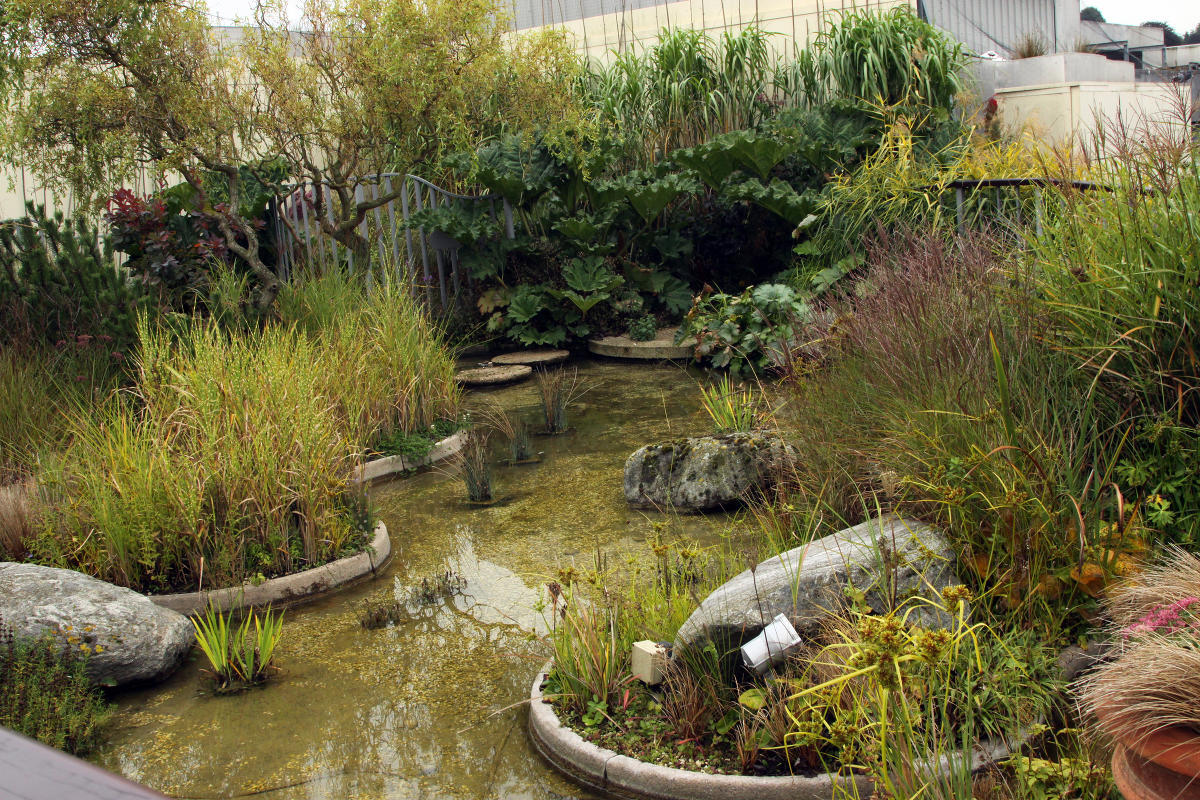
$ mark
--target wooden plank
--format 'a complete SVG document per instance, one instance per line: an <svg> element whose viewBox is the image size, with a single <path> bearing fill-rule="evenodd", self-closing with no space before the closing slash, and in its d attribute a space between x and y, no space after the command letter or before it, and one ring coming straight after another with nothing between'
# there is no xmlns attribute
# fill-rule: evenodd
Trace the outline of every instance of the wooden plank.
<svg viewBox="0 0 1200 800"><path fill-rule="evenodd" d="M166 796L92 764L0 727L0 797L4 800L163 800Z"/></svg>

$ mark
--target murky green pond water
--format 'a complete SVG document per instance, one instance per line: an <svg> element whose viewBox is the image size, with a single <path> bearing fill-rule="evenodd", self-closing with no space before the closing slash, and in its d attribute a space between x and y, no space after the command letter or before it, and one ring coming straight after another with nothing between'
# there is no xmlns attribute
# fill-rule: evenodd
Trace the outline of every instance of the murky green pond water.
<svg viewBox="0 0 1200 800"><path fill-rule="evenodd" d="M583 362L579 375L590 387L572 417L573 433L534 441L546 455L540 464L497 469L499 505L468 509L460 482L438 470L375 487L371 496L392 537L394 559L378 578L316 603L288 611L277 661L284 671L268 686L229 698L206 694L198 652L167 684L121 696L111 741L95 759L103 766L178 798L260 797L275 800L373 798L503 798L539 800L590 796L549 768L528 744L523 699L548 650L536 637L544 626L534 607L541 586L565 565L590 566L596 549L615 555L645 555L651 520L666 518L627 509L621 490L623 460L638 446L667 437L705 433L709 426L698 405L697 375L675 367ZM408 595L408 587L448 566L467 580L465 594L417 614L411 621L379 630L362 630L354 613L367 598ZM538 406L533 382L470 396L469 404L479 407L493 400L536 419ZM671 533L713 543L727 530L728 517L670 517Z"/></svg>

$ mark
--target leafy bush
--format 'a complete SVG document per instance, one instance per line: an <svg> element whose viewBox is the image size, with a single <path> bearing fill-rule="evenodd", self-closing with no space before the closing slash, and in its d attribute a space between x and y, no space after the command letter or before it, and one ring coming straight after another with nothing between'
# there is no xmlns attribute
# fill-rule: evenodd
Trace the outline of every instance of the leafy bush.
<svg viewBox="0 0 1200 800"><path fill-rule="evenodd" d="M127 266L145 285L153 287L161 301L178 310L189 311L194 309L204 294L212 263L227 258L227 245L214 220L202 215L186 213L175 195L141 198L128 189L119 189L110 200L104 217L111 229L114 248L128 256Z"/></svg>
<svg viewBox="0 0 1200 800"><path fill-rule="evenodd" d="M658 320L652 315L649 314L636 318L630 325L627 332L628 338L634 341L648 341L652 340L657 336L658 326Z"/></svg>
<svg viewBox="0 0 1200 800"><path fill-rule="evenodd" d="M64 644L49 633L38 639L16 638L0 619L0 725L48 745L75 755L85 755L99 744L112 709L99 690L92 687L86 673L86 658L73 649L64 651Z"/></svg>
<svg viewBox="0 0 1200 800"><path fill-rule="evenodd" d="M697 340L696 357L706 359L715 368L729 367L733 373L753 373L783 367L794 344L795 331L808 314L809 307L791 287L781 284L762 284L736 296L717 293L703 294L696 299L677 336L677 342L694 335Z"/></svg>
<svg viewBox="0 0 1200 800"><path fill-rule="evenodd" d="M49 216L43 207L27 204L28 217L0 222L0 309L6 321L0 333L0 340L11 343L39 345L73 341L78 337L101 340L111 345L111 351L121 357L136 340L136 323L138 312L148 307L148 298L141 286L113 261L108 241L102 241L96 229L79 216L67 221L60 211Z"/></svg>

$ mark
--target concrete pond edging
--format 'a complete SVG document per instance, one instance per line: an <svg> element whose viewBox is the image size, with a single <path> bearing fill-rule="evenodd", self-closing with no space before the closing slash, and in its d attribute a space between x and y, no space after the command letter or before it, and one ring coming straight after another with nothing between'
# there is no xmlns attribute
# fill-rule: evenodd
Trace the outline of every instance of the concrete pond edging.
<svg viewBox="0 0 1200 800"><path fill-rule="evenodd" d="M529 728L531 739L538 752L557 769L586 786L611 796L641 800L827 800L833 797L836 785L853 796L869 797L874 785L866 776L855 776L851 779L831 775L759 777L695 772L643 762L588 742L560 721L551 704L545 700L542 692L550 667L547 663L534 679L530 694Z"/></svg>
<svg viewBox="0 0 1200 800"><path fill-rule="evenodd" d="M675 330L670 328L659 329L655 338L647 341L632 340L626 335L604 337L588 341L588 351L594 354L610 358L634 360L661 360L688 361L692 359L697 342L693 336L677 345L674 341Z"/></svg>
<svg viewBox="0 0 1200 800"><path fill-rule="evenodd" d="M825 773L809 776L753 776L701 773L648 763L612 751L587 741L560 721L551 704L545 700L542 689L548 679L551 664L547 663L536 675L530 691L529 732L534 747L550 764L573 780L603 794L625 800L831 800L840 796L871 797L875 789L874 782L866 775L841 776ZM973 769L1007 757L1013 751L1006 743L986 741L977 746L971 755ZM938 757L938 770L947 769L949 756Z"/></svg>
<svg viewBox="0 0 1200 800"><path fill-rule="evenodd" d="M273 578L258 584L246 583L240 586L174 594L148 595L155 604L189 616L202 613L210 603L222 611L246 608L283 608L308 602L372 576L390 560L392 547L386 525L380 520L374 528L372 540L363 551L310 569ZM436 443L423 459L412 459L402 455L384 457L367 462L358 468L353 478L356 483L370 482L439 462L459 451L465 441L465 434L460 431Z"/></svg>
<svg viewBox="0 0 1200 800"><path fill-rule="evenodd" d="M156 604L189 616L202 613L210 603L221 611L249 608L285 608L313 600L335 589L344 587L373 575L388 562L391 555L391 544L386 525L381 521L376 525L371 543L363 551L314 568L270 579L258 584L246 583L240 586L193 592L148 596Z"/></svg>

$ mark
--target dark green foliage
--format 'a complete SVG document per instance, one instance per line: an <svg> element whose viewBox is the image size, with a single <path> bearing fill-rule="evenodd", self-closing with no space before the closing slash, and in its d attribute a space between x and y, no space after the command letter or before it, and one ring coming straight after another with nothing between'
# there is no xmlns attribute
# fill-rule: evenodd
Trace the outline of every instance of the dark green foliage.
<svg viewBox="0 0 1200 800"><path fill-rule="evenodd" d="M68 643L51 634L35 639L16 638L0 619L0 725L71 754L84 755L101 741L104 725L111 713L111 706L99 691L91 686L87 677L85 657L67 651Z"/></svg>
<svg viewBox="0 0 1200 800"><path fill-rule="evenodd" d="M698 339L697 354L706 357L711 365L718 368L728 367L735 373L754 373L782 366L793 344L794 332L808 315L809 307L788 285L767 283L748 289L741 295L714 293L698 296L677 337L679 341L691 335Z"/></svg>
<svg viewBox="0 0 1200 800"><path fill-rule="evenodd" d="M649 341L655 338L658 326L657 319L652 315L645 315L636 319L629 326L627 336L634 341Z"/></svg>
<svg viewBox="0 0 1200 800"><path fill-rule="evenodd" d="M429 430L409 433L398 429L389 434L380 437L374 449L382 455L391 456L399 455L413 461L419 461L427 456L435 444L461 429L462 423L456 420L443 420L437 421Z"/></svg>
<svg viewBox="0 0 1200 800"><path fill-rule="evenodd" d="M1100 22L1102 23L1106 21L1102 12L1094 6L1089 6L1081 9L1080 16L1081 21Z"/></svg>
<svg viewBox="0 0 1200 800"><path fill-rule="evenodd" d="M80 216L67 221L60 211L49 216L43 206L27 205L28 217L0 222L0 309L6 321L0 333L0 341L55 344L80 338L84 343L99 339L120 358L136 340L137 313L150 305L146 291L112 260L112 251L106 239L102 243L95 228Z"/></svg>

